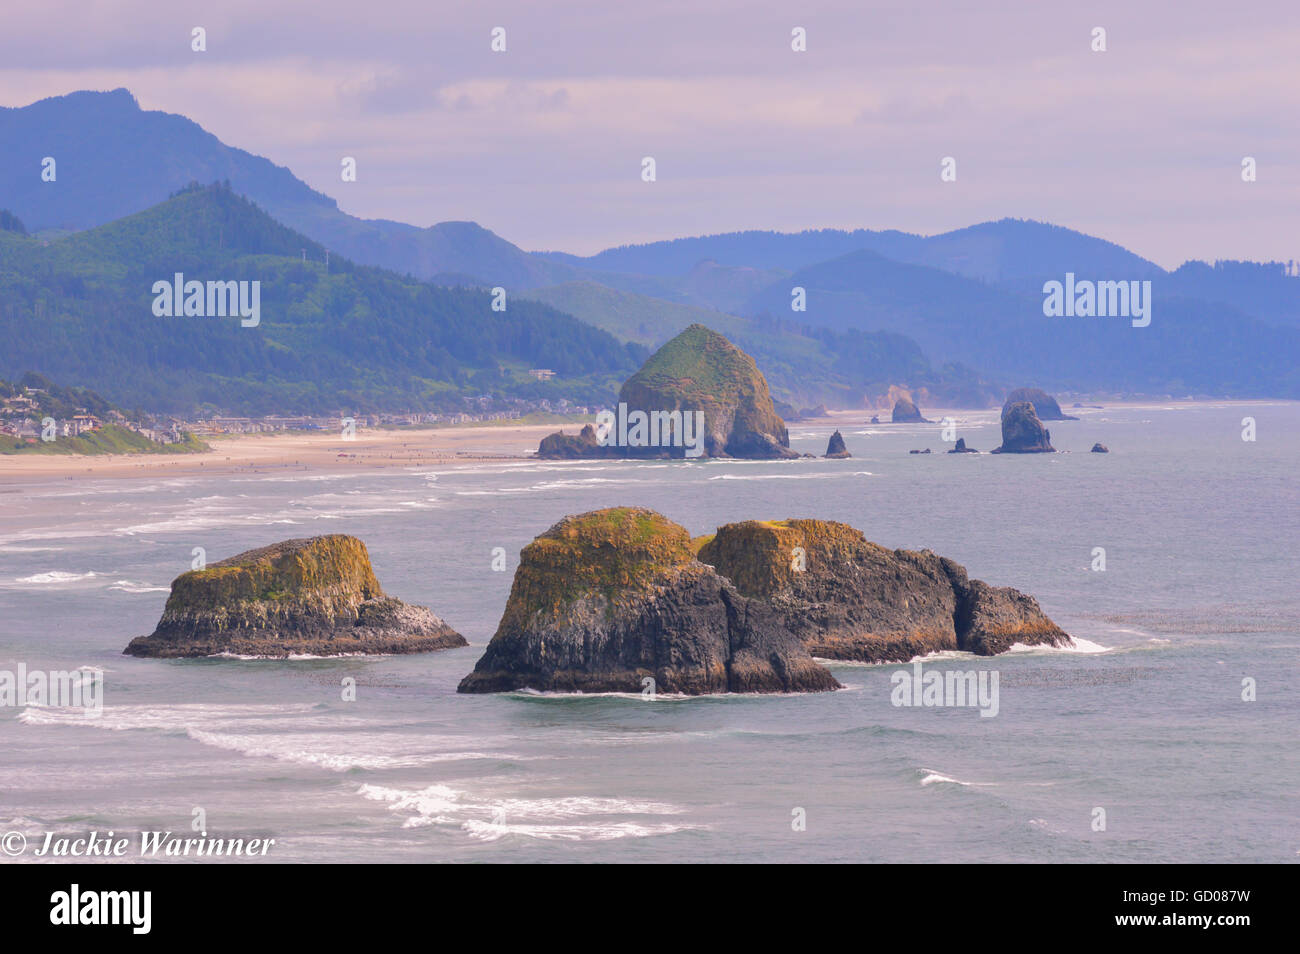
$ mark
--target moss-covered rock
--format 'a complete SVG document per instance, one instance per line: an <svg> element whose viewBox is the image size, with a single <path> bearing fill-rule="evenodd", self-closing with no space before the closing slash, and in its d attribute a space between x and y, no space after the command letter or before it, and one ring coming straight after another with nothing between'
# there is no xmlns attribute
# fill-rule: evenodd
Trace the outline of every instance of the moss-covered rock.
<svg viewBox="0 0 1300 954"><path fill-rule="evenodd" d="M386 595L375 577L364 542L344 534L286 541L246 552L177 577L157 628L151 635L133 639L124 652L133 656L186 657L221 654L283 657L294 654L333 655L360 653L409 653L467 645L465 640L427 608L410 605Z"/></svg>
<svg viewBox="0 0 1300 954"><path fill-rule="evenodd" d="M696 560L688 531L655 512L639 508L613 508L565 518L523 549L505 611L484 656L458 687L461 692L495 692L522 689L593 692L641 692L650 684L659 692L695 694L727 692L819 691L838 687L833 677L810 657L797 637L782 627L769 607L741 596L730 582Z"/></svg>
<svg viewBox="0 0 1300 954"><path fill-rule="evenodd" d="M935 651L964 650L986 655L1004 651L1014 643L1068 645L1070 638L1045 616L1032 598L1007 588L997 589L969 579L963 566L927 551L888 550L866 540L861 531L845 524L808 518L776 521L749 521L726 525L700 544L698 558L732 581L741 594L768 603L815 657L873 662L897 662Z"/></svg>
<svg viewBox="0 0 1300 954"><path fill-rule="evenodd" d="M790 448L786 424L776 412L767 383L753 359L721 335L700 324L693 324L657 350L621 388L618 401L628 412L703 413L702 456L767 459L798 457ZM684 446L660 446L657 440L653 446L615 446L587 449L582 455L591 457L615 455L633 457L685 457ZM553 441L554 434L543 440L538 456L550 457L574 447Z"/></svg>

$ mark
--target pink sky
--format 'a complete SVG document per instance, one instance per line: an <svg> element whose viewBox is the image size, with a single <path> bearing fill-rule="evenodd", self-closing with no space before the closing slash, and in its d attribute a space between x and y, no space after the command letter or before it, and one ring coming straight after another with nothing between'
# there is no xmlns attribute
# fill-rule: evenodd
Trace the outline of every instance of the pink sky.
<svg viewBox="0 0 1300 954"><path fill-rule="evenodd" d="M1037 218L1102 236L1169 267L1189 258L1300 259L1300 3L1116 2L866 2L815 0L757 6L750 0L407 2L118 0L104 5L56 2L6 6L0 14L0 104L14 106L77 89L128 87L144 107L185 114L228 143L281 163L354 214L423 224L473 219L523 247L588 253L611 245L738 229L891 228L928 234L1003 216ZM344 155L358 158L358 182L341 183L338 164ZM807 28L808 52L792 52L789 35L795 26ZM656 157L658 182L641 182L641 157ZM943 156L957 158L957 182L939 181ZM207 29L208 52L189 49L193 26ZM1241 182L1244 156L1258 160L1258 182ZM490 51L490 30L506 28L507 52ZM1106 28L1108 52L1091 52L1091 30Z"/></svg>

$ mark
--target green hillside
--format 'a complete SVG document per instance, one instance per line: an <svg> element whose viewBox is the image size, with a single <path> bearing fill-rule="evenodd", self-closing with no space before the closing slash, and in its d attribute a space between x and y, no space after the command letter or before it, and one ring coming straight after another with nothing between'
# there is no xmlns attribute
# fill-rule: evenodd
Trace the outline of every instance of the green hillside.
<svg viewBox="0 0 1300 954"><path fill-rule="evenodd" d="M606 401L649 352L544 305L510 298L504 312L491 310L491 294L480 289L437 287L333 256L326 266L324 248L278 223L224 185L193 186L145 212L46 244L13 230L0 233L0 377L34 368L54 379L78 381L122 404L178 413L207 408L245 414L327 412L343 407L358 411L452 408L465 394ZM176 272L188 280L260 282L260 325L242 328L239 317L155 317L153 283L171 280ZM542 383L526 373L535 366L553 369L557 377Z"/></svg>

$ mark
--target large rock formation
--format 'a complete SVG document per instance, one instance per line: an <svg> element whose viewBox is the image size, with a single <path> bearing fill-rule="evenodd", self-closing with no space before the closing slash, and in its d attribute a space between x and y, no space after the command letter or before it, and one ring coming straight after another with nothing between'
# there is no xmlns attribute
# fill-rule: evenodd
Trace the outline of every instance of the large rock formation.
<svg viewBox="0 0 1300 954"><path fill-rule="evenodd" d="M1018 388L1009 393L1003 407L1003 413L1014 404L1029 401L1034 407L1035 413L1041 421L1070 420L1078 420L1078 418L1064 414L1055 398L1038 388Z"/></svg>
<svg viewBox="0 0 1300 954"><path fill-rule="evenodd" d="M595 428L590 424L586 424L577 435L564 434L563 430L546 436L541 442L536 456L549 459L578 459L619 456L615 448L602 446L599 442Z"/></svg>
<svg viewBox="0 0 1300 954"><path fill-rule="evenodd" d="M1027 401L1011 405L1003 409L1001 422L1002 444L991 453L1032 453L1055 452L1050 442L1050 431L1045 428L1035 413L1033 404Z"/></svg>
<svg viewBox="0 0 1300 954"><path fill-rule="evenodd" d="M159 625L151 635L133 639L123 653L147 657L189 657L221 654L281 657L299 654L319 655L412 653L467 645L463 637L427 609L386 596L375 577L365 545L359 539L342 534L286 541L246 552L175 578Z"/></svg>
<svg viewBox="0 0 1300 954"><path fill-rule="evenodd" d="M917 405L908 398L899 398L896 402L892 412L892 423L930 423L922 415Z"/></svg>
<svg viewBox="0 0 1300 954"><path fill-rule="evenodd" d="M749 521L723 526L700 546L698 558L732 581L742 595L768 603L815 657L892 663L941 650L964 650L984 656L1003 652L1015 643L1069 646L1072 640L1043 613L1034 599L1011 588L993 588L978 580L969 580L963 566L927 551L888 550L866 540L861 531L845 524L821 520L795 519L779 521Z"/></svg>
<svg viewBox="0 0 1300 954"><path fill-rule="evenodd" d="M836 430L831 436L828 442L828 446L824 457L830 459L844 459L852 456L847 449L844 440L840 431Z"/></svg>
<svg viewBox="0 0 1300 954"><path fill-rule="evenodd" d="M790 448L786 424L775 410L766 381L752 358L731 344L725 337L699 324L693 324L663 346L621 387L618 414L623 420L640 413L650 418L649 441L637 435L636 427L614 426L606 439L615 455L630 457L675 457L692 456L766 459L798 457ZM676 414L679 420L675 427L681 432L680 417L696 412L703 414L698 454L690 454L679 439L670 443L663 434L661 422ZM554 450L545 439L538 456L549 456ZM592 451L585 456L608 456Z"/></svg>
<svg viewBox="0 0 1300 954"><path fill-rule="evenodd" d="M506 608L496 632L474 671L461 682L458 692L497 692L523 689L594 692L642 692L650 678L657 692L686 693L822 691L839 687L832 675L812 658L769 605L742 596L732 583L695 559L687 531L657 513L639 508L613 508L565 518L523 549Z"/></svg>

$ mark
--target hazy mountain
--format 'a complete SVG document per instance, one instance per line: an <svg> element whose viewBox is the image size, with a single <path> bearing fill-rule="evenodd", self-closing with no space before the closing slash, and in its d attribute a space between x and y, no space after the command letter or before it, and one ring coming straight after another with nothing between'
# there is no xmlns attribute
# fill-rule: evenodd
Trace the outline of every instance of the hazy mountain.
<svg viewBox="0 0 1300 954"><path fill-rule="evenodd" d="M190 188L145 212L46 244L11 229L0 232L0 378L29 370L95 389L115 402L158 410L189 411L201 405L244 413L456 407L465 393L606 401L648 352L539 303L510 299L505 312L492 311L490 295L480 290L441 288L332 256L326 269L323 247L279 223L249 201L220 186ZM156 316L154 282L170 282L178 271L186 281L260 282L260 326L244 328L239 317ZM526 373L532 366L554 369L558 378L541 383Z"/></svg>
<svg viewBox="0 0 1300 954"><path fill-rule="evenodd" d="M153 206L191 182L229 181L234 191L249 196L276 219L359 264L375 265L426 279L440 273L461 273L481 278L487 284L522 289L574 279L574 269L531 256L486 229L471 222L446 222L425 228L384 220L364 220L339 211L335 200L310 188L284 167L223 143L187 117L156 111L143 111L127 89L108 92L83 91L46 99L21 108L0 108L0 205L13 211L31 231L54 229L79 230L101 225ZM41 181L42 158L55 158L57 178L53 183Z"/></svg>
<svg viewBox="0 0 1300 954"><path fill-rule="evenodd" d="M982 406L1000 401L1004 387L982 379L975 371L963 366L934 367L916 342L906 336L887 332L818 328L801 321L770 317L746 318L714 310L672 303L586 281L530 291L526 297L547 303L622 338L658 347L694 323L721 333L756 359L777 399L800 407L822 403L835 407L856 407L887 392L892 384L925 389L936 398L962 406Z"/></svg>
<svg viewBox="0 0 1300 954"><path fill-rule="evenodd" d="M866 250L800 269L754 296L741 311L748 314L791 315L791 288L804 287L807 311L797 316L807 323L837 329L889 330L913 338L933 360L963 362L992 377L1032 380L1041 386L1072 390L1109 389L1150 393L1300 396L1300 331L1266 323L1230 305L1179 296L1167 274L1152 278L1152 315L1149 327L1136 328L1124 317L1045 317L1041 284L1030 293L966 278L942 269L893 261Z"/></svg>
<svg viewBox="0 0 1300 954"><path fill-rule="evenodd" d="M1060 276L1067 270L1109 278L1150 278L1164 272L1158 266L1110 242L1047 223L1007 218L929 237L894 231L820 230L791 233L748 231L620 247L585 258L557 253L539 253L552 261L578 267L661 276L684 276L704 260L724 266L792 271L858 251L870 251L900 263L926 265L990 283L1015 282L1021 279Z"/></svg>

